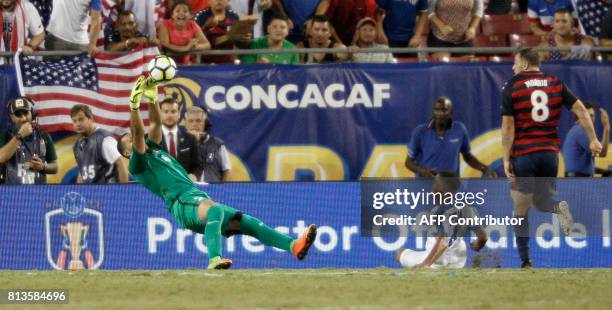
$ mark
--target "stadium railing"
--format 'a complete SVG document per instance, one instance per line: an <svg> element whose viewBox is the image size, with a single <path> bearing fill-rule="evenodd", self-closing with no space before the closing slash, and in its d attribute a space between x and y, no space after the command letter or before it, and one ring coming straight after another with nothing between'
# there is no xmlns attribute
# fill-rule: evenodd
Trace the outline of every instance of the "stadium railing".
<svg viewBox="0 0 612 310"><path fill-rule="evenodd" d="M496 56L511 54L516 51L517 47L468 47L446 48L436 48L428 47L426 48L370 48L358 49L355 53L412 53L417 55L421 55L422 62L426 62L428 59L422 56L432 53L456 53L485 55ZM343 53L347 52L347 48L296 48L292 49L243 49L194 51L187 54L200 56L203 55L234 55L271 54L308 53ZM32 56L64 56L81 54L81 51L38 51L32 54ZM572 51L572 47L533 47L538 51ZM589 52L605 52L612 53L612 47L593 46L588 49ZM0 52L0 57L13 57L15 52ZM123 54L129 52L114 52L104 51L105 53L118 54ZM596 57L594 61L606 61L601 57ZM167 55L173 55L171 52Z"/></svg>

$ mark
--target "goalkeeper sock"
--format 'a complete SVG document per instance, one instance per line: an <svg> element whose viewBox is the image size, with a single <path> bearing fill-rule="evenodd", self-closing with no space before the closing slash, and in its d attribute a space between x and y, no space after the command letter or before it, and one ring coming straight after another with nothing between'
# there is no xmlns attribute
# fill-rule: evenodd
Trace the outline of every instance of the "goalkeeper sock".
<svg viewBox="0 0 612 310"><path fill-rule="evenodd" d="M277 231L266 225L260 220L254 217L244 214L243 213L240 223L240 233L251 236L257 239L265 245L275 247L290 252L294 241L291 237Z"/></svg>
<svg viewBox="0 0 612 310"><path fill-rule="evenodd" d="M221 253L222 239L221 230L222 224L224 220L225 214L224 209L222 205L214 205L207 211L205 230L205 235L206 243L208 250L209 261L217 257L221 257Z"/></svg>

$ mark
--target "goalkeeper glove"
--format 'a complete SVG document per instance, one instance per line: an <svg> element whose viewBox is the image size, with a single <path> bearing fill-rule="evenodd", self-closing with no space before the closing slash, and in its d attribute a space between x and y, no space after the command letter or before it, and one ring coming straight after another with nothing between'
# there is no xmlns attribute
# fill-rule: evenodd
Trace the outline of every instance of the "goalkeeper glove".
<svg viewBox="0 0 612 310"><path fill-rule="evenodd" d="M140 105L141 100L143 93L143 87L145 79L144 76L140 76L134 85L130 96L130 108L133 110L138 110Z"/></svg>
<svg viewBox="0 0 612 310"><path fill-rule="evenodd" d="M155 104L158 96L158 83L151 79L147 80L149 81L145 80L143 83L143 93L144 97L148 100L150 104Z"/></svg>

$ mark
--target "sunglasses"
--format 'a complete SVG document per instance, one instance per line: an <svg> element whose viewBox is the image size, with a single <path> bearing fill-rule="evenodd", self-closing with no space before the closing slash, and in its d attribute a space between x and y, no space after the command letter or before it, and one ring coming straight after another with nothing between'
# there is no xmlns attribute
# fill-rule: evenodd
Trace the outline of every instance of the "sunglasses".
<svg viewBox="0 0 612 310"><path fill-rule="evenodd" d="M18 110L13 113L14 116L20 118L18 117L27 116L29 112L28 110L27 110Z"/></svg>

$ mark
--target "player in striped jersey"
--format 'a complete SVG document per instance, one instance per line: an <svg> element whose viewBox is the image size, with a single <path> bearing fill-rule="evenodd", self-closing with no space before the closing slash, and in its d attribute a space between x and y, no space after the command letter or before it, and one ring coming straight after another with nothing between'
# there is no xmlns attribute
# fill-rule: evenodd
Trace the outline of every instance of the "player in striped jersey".
<svg viewBox="0 0 612 310"><path fill-rule="evenodd" d="M594 157L601 152L602 146L596 137L592 121L582 102L573 95L570 89L556 77L540 71L540 60L537 52L530 48L521 48L516 52L513 68L515 76L508 81L502 91L502 134L503 158L505 174L512 182L511 194L514 204L514 217L523 218L522 225L514 227L517 246L522 263L521 267L531 267L529 256L529 238L528 209L532 206L541 211L556 213L565 235L569 235L574 224L567 202L555 200L556 187L554 179L557 175L559 144L558 128L562 107L565 107L576 115L580 124L585 130L590 142L590 149Z"/></svg>

